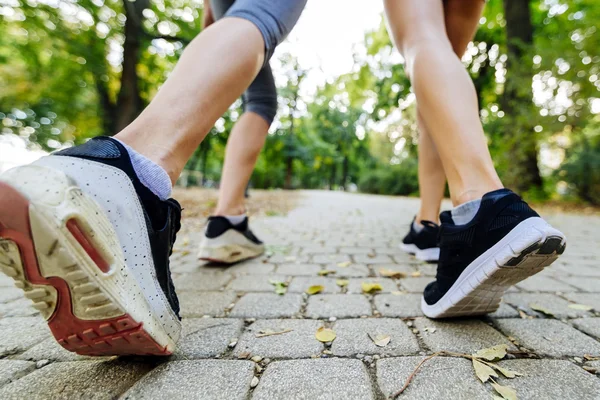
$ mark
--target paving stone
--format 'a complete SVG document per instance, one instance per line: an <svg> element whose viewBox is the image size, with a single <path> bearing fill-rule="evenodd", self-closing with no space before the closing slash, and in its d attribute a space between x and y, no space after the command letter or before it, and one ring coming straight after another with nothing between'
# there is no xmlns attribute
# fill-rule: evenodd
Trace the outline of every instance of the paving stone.
<svg viewBox="0 0 600 400"><path fill-rule="evenodd" d="M261 262L255 263L247 262L243 262L226 268L228 273L236 275L257 274L272 274L275 270L275 265L273 264Z"/></svg>
<svg viewBox="0 0 600 400"><path fill-rule="evenodd" d="M201 319L184 319L182 322L182 331L181 338L177 345L175 357L179 359L190 359L215 357L224 353L228 348L229 343L238 338L241 334L243 327L243 321L235 319L211 318L203 318Z"/></svg>
<svg viewBox="0 0 600 400"><path fill-rule="evenodd" d="M532 350L541 355L545 355L553 357L576 356L581 356L588 354L596 356L600 355L600 343L570 326L557 320L539 319L499 319L494 321L499 329L505 334L515 338L520 345Z"/></svg>
<svg viewBox="0 0 600 400"><path fill-rule="evenodd" d="M388 255L377 255L373 256L360 254L361 255L354 255L353 257L356 263L360 263L369 265L380 264L389 264L393 262L393 259Z"/></svg>
<svg viewBox="0 0 600 400"><path fill-rule="evenodd" d="M60 362L88 360L108 360L110 357L102 357L104 358L83 356L65 349L52 337L51 337L34 346L23 353L12 357L12 358L23 360L35 361L46 360Z"/></svg>
<svg viewBox="0 0 600 400"><path fill-rule="evenodd" d="M397 319L375 318L362 319L338 320L333 327L337 335L331 349L334 355L339 356L353 356L357 354L364 354L368 355L375 354L394 356L416 354L419 350L419 346L416 338L403 321ZM389 335L391 338L389 344L384 347L379 347L375 345L369 335L372 337L379 335Z"/></svg>
<svg viewBox="0 0 600 400"><path fill-rule="evenodd" d="M3 274L1 274L0 277L0 287L5 288L11 288L11 289L15 287L14 284L14 280L11 278Z"/></svg>
<svg viewBox="0 0 600 400"><path fill-rule="evenodd" d="M250 384L253 377L254 363L243 360L196 360L192 361L178 361L165 363L152 371L134 385L122 398L130 400L139 399L173 399L190 400L203 399L207 400L218 399L238 400L246 399L250 388Z"/></svg>
<svg viewBox="0 0 600 400"><path fill-rule="evenodd" d="M576 289L572 286L549 277L544 276L534 275L515 285L520 289L529 292L564 292L575 291Z"/></svg>
<svg viewBox="0 0 600 400"><path fill-rule="evenodd" d="M518 318L521 316L520 315L517 310L516 310L512 307L508 305L503 301L504 302L501 302L499 307L498 310L493 313L488 314L487 316L493 318Z"/></svg>
<svg viewBox="0 0 600 400"><path fill-rule="evenodd" d="M600 398L600 381L584 370L571 362L562 360L532 360L522 359L502 361L497 363L502 367L522 373L523 376L513 379L500 378L500 383L515 389L520 400L556 399L572 400L595 399Z"/></svg>
<svg viewBox="0 0 600 400"><path fill-rule="evenodd" d="M576 319L571 321L575 327L579 330L584 332L589 335L596 338L596 339L600 340L600 318L586 318L584 319Z"/></svg>
<svg viewBox="0 0 600 400"><path fill-rule="evenodd" d="M312 262L320 264L335 264L343 262L352 262L349 255L342 254L321 254L312 256Z"/></svg>
<svg viewBox="0 0 600 400"><path fill-rule="evenodd" d="M581 304L591 306L596 312L600 312L600 294L590 293L565 293L563 296L572 301L578 304Z"/></svg>
<svg viewBox="0 0 600 400"><path fill-rule="evenodd" d="M390 255L394 256L396 255L400 255L404 252L399 248L399 246L384 247L378 246L379 247L374 247L374 250L377 255Z"/></svg>
<svg viewBox="0 0 600 400"><path fill-rule="evenodd" d="M341 294L339 295L333 294L314 295L309 297L306 309L306 315L310 318L328 318L332 317L341 318L348 318L364 316L370 316L372 312L370 303L364 295L354 294Z"/></svg>
<svg viewBox="0 0 600 400"><path fill-rule="evenodd" d="M291 317L300 311L303 301L302 294L287 293L284 295L280 295L273 293L247 293L237 303L230 313L230 317L255 318L272 318Z"/></svg>
<svg viewBox="0 0 600 400"><path fill-rule="evenodd" d="M183 274L174 279L174 284L178 293L182 291L198 291L202 292L207 291L216 291L224 287L232 278L231 274L223 273L203 273L198 272L194 273L189 273Z"/></svg>
<svg viewBox="0 0 600 400"><path fill-rule="evenodd" d="M504 296L503 300L507 303L518 309L522 309L527 313L531 315L544 315L531 309L531 304L536 305L541 307L548 311L557 318L574 318L591 315L588 311L574 309L569 307L571 303L553 294L543 293L534 294L532 293L509 293Z"/></svg>
<svg viewBox="0 0 600 400"><path fill-rule="evenodd" d="M240 338L237 345L234 350L234 355L238 356L241 354L248 353L252 356L257 356L275 358L307 358L318 354L324 349L323 344L315 338L315 334L318 328L322 326L322 322L310 320L274 319L272 320L258 320L247 328ZM293 330L283 334L260 337L255 337L262 331L267 331L280 332L287 329Z"/></svg>
<svg viewBox="0 0 600 400"><path fill-rule="evenodd" d="M301 264L310 263L310 255L292 255L276 254L268 258L268 262L273 264L292 263L296 263Z"/></svg>
<svg viewBox="0 0 600 400"><path fill-rule="evenodd" d="M436 279L429 277L418 277L414 278L406 278L400 280L400 287L409 292L414 292L423 293L426 286L430 283Z"/></svg>
<svg viewBox="0 0 600 400"><path fill-rule="evenodd" d="M472 362L461 358L437 357L428 361L415 376L411 384L402 395L402 397L413 400L450 399L457 400L490 399L491 395L476 377L473 371ZM401 389L405 382L424 357L414 357L390 358L379 360L377 364L377 381L381 390L387 399Z"/></svg>
<svg viewBox="0 0 600 400"><path fill-rule="evenodd" d="M372 266L374 271L377 276L382 276L380 270L388 270L402 273L406 275L406 277L410 277L412 273L414 273L418 270L412 265L408 264L384 264Z"/></svg>
<svg viewBox="0 0 600 400"><path fill-rule="evenodd" d="M0 387L16 380L26 375L36 369L36 364L32 362L17 360L0 360Z"/></svg>
<svg viewBox="0 0 600 400"><path fill-rule="evenodd" d="M362 283L370 283L368 284L376 283L381 284L382 290L376 293L387 293L399 291L395 281L391 279L387 278L363 278L361 279L350 279L347 288L347 293L363 293L362 288Z"/></svg>
<svg viewBox="0 0 600 400"><path fill-rule="evenodd" d="M39 317L12 317L0 319L0 356L4 356L21 352L26 350L51 335L50 331L45 321Z"/></svg>
<svg viewBox="0 0 600 400"><path fill-rule="evenodd" d="M206 315L218 317L221 317L225 315L225 309L236 301L237 297L236 293L232 291L226 291L222 292L206 292L202 293L196 292L183 292L179 293L179 298L181 306L181 316L184 318L202 317Z"/></svg>
<svg viewBox="0 0 600 400"><path fill-rule="evenodd" d="M274 286L269 281L279 281L284 282L288 280L287 276L279 275L244 275L235 278L227 287L228 290L232 290L244 292L274 292Z"/></svg>
<svg viewBox="0 0 600 400"><path fill-rule="evenodd" d="M437 264L425 263L420 263L415 265L415 266L422 276L435 277L437 272Z"/></svg>
<svg viewBox="0 0 600 400"><path fill-rule="evenodd" d="M277 268L277 273L281 275L296 276L317 276L319 271L322 269L320 264L280 264Z"/></svg>
<svg viewBox="0 0 600 400"><path fill-rule="evenodd" d="M350 359L333 359L296 360L282 361L271 363L264 373L259 384L255 390L252 400L261 400L292 399L299 400L329 400L334 399L357 400L365 400L374 399L373 393L366 368L361 361Z"/></svg>
<svg viewBox="0 0 600 400"><path fill-rule="evenodd" d="M420 331L420 336L424 343L434 352L445 350L455 352L472 353L482 349L501 344L506 344L514 348L510 341L499 332L487 324L479 320L472 319L464 320L432 320L425 318L417 318L414 322L415 327ZM435 332L427 331L425 328L434 328Z"/></svg>
<svg viewBox="0 0 600 400"><path fill-rule="evenodd" d="M374 253L374 249L367 247L340 247L339 249L339 253L344 254L352 255L365 254L370 254Z"/></svg>
<svg viewBox="0 0 600 400"><path fill-rule="evenodd" d="M323 286L324 288L322 293L340 293L341 289L336 283L337 278L316 276L312 277L294 277L288 288L288 292L293 293L305 293L308 288L312 286L319 285Z"/></svg>
<svg viewBox="0 0 600 400"><path fill-rule="evenodd" d="M303 247L301 253L303 255L321 255L336 254L337 252L337 248L335 247L319 246L311 246L307 247Z"/></svg>
<svg viewBox="0 0 600 400"><path fill-rule="evenodd" d="M375 296L374 301L376 309L385 317L399 317L403 318L410 317L416 317L423 316L421 309L421 294L409 293L401 293L397 294L383 294Z"/></svg>
<svg viewBox="0 0 600 400"><path fill-rule="evenodd" d="M566 277L561 280L583 291L588 292L600 292L600 277Z"/></svg>
<svg viewBox="0 0 600 400"><path fill-rule="evenodd" d="M13 301L5 303L0 303L0 317L27 317L36 316L40 315L39 311L33 308L31 300L23 297Z"/></svg>
<svg viewBox="0 0 600 400"><path fill-rule="evenodd" d="M14 400L26 399L30 400L65 399L79 398L84 399L115 399L135 382L152 369L153 365L147 362L136 362L114 361L82 361L53 363L35 371L18 380L0 388L0 398L7 400Z"/></svg>
<svg viewBox="0 0 600 400"><path fill-rule="evenodd" d="M362 264L351 264L346 267L341 267L337 264L329 264L325 266L326 271L327 270L335 271L335 274L331 275L331 276L339 278L364 277L370 276L370 270L366 265Z"/></svg>
<svg viewBox="0 0 600 400"><path fill-rule="evenodd" d="M6 303L23 297L23 291L15 287L9 287L5 288L1 288L0 291L0 303Z"/></svg>

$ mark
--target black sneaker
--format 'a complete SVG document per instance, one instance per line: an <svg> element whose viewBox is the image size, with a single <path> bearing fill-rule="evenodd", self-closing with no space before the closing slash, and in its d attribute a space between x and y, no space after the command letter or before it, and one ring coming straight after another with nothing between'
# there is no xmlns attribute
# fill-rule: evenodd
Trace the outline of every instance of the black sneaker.
<svg viewBox="0 0 600 400"><path fill-rule="evenodd" d="M496 311L499 306L502 296L507 288L539 272L558 258L565 251L566 241L564 234L549 225L518 196L508 189L501 189L486 194L482 199L480 208L472 221L464 225L454 225L450 211L441 213L440 256L436 279L425 288L422 300L422 310L427 317L434 318L480 315Z"/></svg>
<svg viewBox="0 0 600 400"><path fill-rule="evenodd" d="M414 226L414 218L413 221L410 225L409 233L404 238L400 246L401 249L406 252L415 256L418 260L429 262L437 262L439 258L439 248L437 242L440 226L430 221L422 220L421 223L423 227L419 232L415 231Z"/></svg>
<svg viewBox="0 0 600 400"><path fill-rule="evenodd" d="M240 224L234 225L226 218L219 216L210 216L208 222L204 236L199 249L198 258L201 260L218 263L231 264L244 260L257 257L264 253L264 245L252 232L249 228L249 221L247 217Z"/></svg>
<svg viewBox="0 0 600 400"><path fill-rule="evenodd" d="M175 200L162 201L141 183L132 166L127 150L116 140L109 138L95 138L83 145L65 150L43 158L29 165L12 169L0 176L0 270L11 277L46 319L53 334L59 343L68 350L87 355L166 355L172 353L180 334L179 305L170 276L169 257L180 223L181 208Z"/></svg>

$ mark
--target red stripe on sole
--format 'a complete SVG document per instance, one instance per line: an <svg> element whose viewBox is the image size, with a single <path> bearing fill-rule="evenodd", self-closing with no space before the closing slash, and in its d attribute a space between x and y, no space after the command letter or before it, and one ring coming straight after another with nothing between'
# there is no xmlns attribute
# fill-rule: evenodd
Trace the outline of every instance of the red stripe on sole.
<svg viewBox="0 0 600 400"><path fill-rule="evenodd" d="M78 224L76 219L72 218L67 221L66 226L69 231L74 237L102 272L108 273L110 269L110 265L100 254L93 246Z"/></svg>
<svg viewBox="0 0 600 400"><path fill-rule="evenodd" d="M113 355L168 355L172 353L160 345L143 329L143 324L137 322L128 314L106 320L82 320L73 315L71 294L67 282L57 277L43 277L40 272L31 231L29 217L29 201L12 187L0 181L0 238L11 240L18 246L21 256L26 280L33 284L54 286L58 294L56 307L53 314L47 322L55 338L64 348L82 355L102 356Z"/></svg>

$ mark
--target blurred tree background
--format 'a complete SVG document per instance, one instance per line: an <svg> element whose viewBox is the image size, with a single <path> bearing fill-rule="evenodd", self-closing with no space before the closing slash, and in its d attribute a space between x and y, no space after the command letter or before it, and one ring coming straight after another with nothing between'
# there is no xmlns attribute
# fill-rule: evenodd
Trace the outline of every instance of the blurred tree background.
<svg viewBox="0 0 600 400"><path fill-rule="evenodd" d="M160 87L185 47L201 29L202 0L0 0L0 135L18 135L31 148L50 150L82 142L93 136L114 134L136 117ZM600 16L600 5L594 0L489 0L480 27L463 60L475 83L480 103L480 113L496 165L505 184L534 200L561 199L600 205L600 34L596 31ZM253 188L319 188L351 190L394 195L418 194L416 149L417 135L414 98L399 56L393 50L383 22L379 28L365 35L365 46L355 49L353 71L329 80L312 95L302 95L302 86L307 74L291 54L280 55L280 110L251 181ZM191 184L214 186L218 184L228 133L242 111L238 101L216 124L188 164Z"/></svg>

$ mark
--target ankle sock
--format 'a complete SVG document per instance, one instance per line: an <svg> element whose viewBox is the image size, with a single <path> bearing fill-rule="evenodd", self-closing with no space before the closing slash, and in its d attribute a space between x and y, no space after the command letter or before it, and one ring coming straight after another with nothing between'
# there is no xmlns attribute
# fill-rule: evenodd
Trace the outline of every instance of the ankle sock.
<svg viewBox="0 0 600 400"><path fill-rule="evenodd" d="M151 160L136 151L118 139L114 139L119 141L125 148L128 152L133 167L142 184L145 186L163 201L169 198L172 190L172 186L170 178L166 171L160 166Z"/></svg>
<svg viewBox="0 0 600 400"><path fill-rule="evenodd" d="M237 225L243 222L247 217L245 213L243 214L232 216L228 216L226 215L222 217L226 218L232 225Z"/></svg>
<svg viewBox="0 0 600 400"><path fill-rule="evenodd" d="M453 222L457 225L462 225L466 224L472 220L476 214L480 207L481 199L477 199L465 203L458 206L452 209L451 212Z"/></svg>
<svg viewBox="0 0 600 400"><path fill-rule="evenodd" d="M424 228L423 225L422 225L415 220L414 220L412 224L412 229L417 233L421 232L423 229Z"/></svg>

